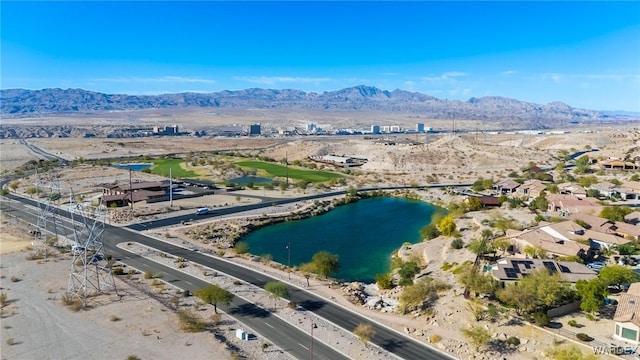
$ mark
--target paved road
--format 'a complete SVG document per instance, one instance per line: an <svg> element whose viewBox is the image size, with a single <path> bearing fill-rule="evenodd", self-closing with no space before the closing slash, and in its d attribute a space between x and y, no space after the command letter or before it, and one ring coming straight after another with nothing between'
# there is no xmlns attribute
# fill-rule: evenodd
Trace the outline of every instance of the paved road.
<svg viewBox="0 0 640 360"><path fill-rule="evenodd" d="M36 155L45 159L46 160L54 160L54 159L58 160L60 164L65 165L67 164L67 160L59 156L43 150L40 148L28 142L28 141L24 139L19 140L22 145L26 147Z"/></svg>
<svg viewBox="0 0 640 360"><path fill-rule="evenodd" d="M291 295L290 299L316 315L332 322L350 332L360 323L371 323L377 332L370 341L403 359L422 359L427 360L452 358L443 353L378 323L372 323L370 319L345 308L299 288L290 286L289 291ZM208 267L227 274L262 288L269 281L275 280L264 274L215 257L200 253L148 237L128 229L105 225L104 236L103 240L106 252L112 254L123 262L133 266L136 261L145 262L141 257L116 247L119 242L134 241ZM263 330L272 335L294 333L290 325L277 324L263 325L256 323L255 319L275 318L267 314L266 310L258 308L250 303L228 309L230 314L247 316L243 321L247 320L247 325L264 334ZM172 281L181 287L192 290L201 287L205 283L189 275L146 261L148 265L168 274L165 280ZM306 342L306 334L302 333L295 338L299 348L304 349L302 344ZM288 350L298 358L305 358L308 354L306 349L303 355L296 347ZM23 202L37 206L34 201L24 198L17 198ZM283 336L278 336L277 339L269 339L280 346ZM277 331L267 329L263 327L279 325ZM329 354L328 360L340 358ZM287 199L287 202L298 201L301 199ZM61 216L69 216L61 211ZM145 271L144 265L140 264L142 270Z"/></svg>

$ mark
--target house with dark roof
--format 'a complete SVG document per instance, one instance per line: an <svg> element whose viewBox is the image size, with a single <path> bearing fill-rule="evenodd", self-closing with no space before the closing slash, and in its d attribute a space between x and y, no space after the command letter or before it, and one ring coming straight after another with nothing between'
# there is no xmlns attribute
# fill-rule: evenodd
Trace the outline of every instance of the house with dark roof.
<svg viewBox="0 0 640 360"><path fill-rule="evenodd" d="M578 262L566 261L559 261L543 259L504 258L499 260L491 268L491 274L495 279L503 284L514 283L531 274L538 271L545 270L552 274L559 274L561 281L569 283L575 283L580 280L584 280L588 281L597 277L597 273L588 267Z"/></svg>
<svg viewBox="0 0 640 360"><path fill-rule="evenodd" d="M529 168L523 170L523 173L537 174L543 172L543 170L539 167L536 165L533 166Z"/></svg>
<svg viewBox="0 0 640 360"><path fill-rule="evenodd" d="M130 205L128 204L155 199L162 199L167 195L170 186L168 182L158 181L152 182L141 182L129 184L119 184L115 183L107 184L102 184L103 191L102 200L107 207L117 206L115 207Z"/></svg>
<svg viewBox="0 0 640 360"><path fill-rule="evenodd" d="M479 197L483 207L498 207L500 206L500 202L498 198L490 196L481 196Z"/></svg>

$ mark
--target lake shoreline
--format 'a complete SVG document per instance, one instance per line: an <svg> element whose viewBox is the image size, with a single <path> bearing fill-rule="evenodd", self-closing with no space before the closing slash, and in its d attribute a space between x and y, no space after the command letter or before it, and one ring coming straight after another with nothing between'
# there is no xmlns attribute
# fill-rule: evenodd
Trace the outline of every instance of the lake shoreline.
<svg viewBox="0 0 640 360"><path fill-rule="evenodd" d="M248 240L252 241L251 237L257 230L285 222L308 219L325 214L342 206L359 202L363 200L379 198L387 198L402 199L430 206L422 211L429 212L428 219L417 227L414 221L403 219L410 222L412 230L405 230L405 235L397 235L405 238L409 232L412 244L419 243L424 239L418 234L421 228L431 223L431 218L437 213L444 211L440 206L423 200L419 195L414 192L396 190L392 192L379 191L351 194L339 199L335 199L329 202L314 202L315 207L308 208L303 212L264 219L258 224L243 227L244 231L236 235L233 241L234 245ZM362 251L354 253L349 249L343 249L343 253L352 253L345 256L338 254L340 258L350 265L359 261L364 263L363 268L355 268L355 272L332 278L337 281L347 283L352 282L375 283L374 277L381 273L387 273L393 269L388 268L372 273L367 271L371 269L380 269L381 257L385 258L383 267L390 266L393 258L401 247L409 241L395 241L399 244L393 246L393 250L389 251L389 246L384 245L386 240L382 238L382 243L378 246L371 246L371 244L361 244L365 247L356 246ZM248 253L260 260L273 260L287 269L288 262L295 271L302 263L309 261L312 254L308 254L308 259L300 261L300 247L310 247L304 241L313 236L293 236L297 242L293 244L296 251L292 260L291 254L284 258L286 251L278 248L287 248L288 244L283 242L289 234L282 235L280 228L277 243L269 245L265 251L255 249L255 244L248 244ZM339 231L329 235L333 238L330 245L340 246L335 243L345 244L352 242L355 238L345 238L343 242L338 241L342 235ZM358 234L358 241L361 237L375 239L376 233L368 235ZM383 233L397 234L397 229L387 229ZM398 208L405 208L405 205L390 204ZM411 218L412 214L408 213L400 218ZM347 217L355 215L350 213L342 215ZM381 253L380 246L386 249ZM276 254L272 253L274 249L278 249ZM387 222L386 219L381 220L377 222ZM302 237L304 243L298 243ZM315 252L323 250L318 248ZM389 203L381 206L389 206ZM401 226L403 230L407 226ZM365 228L369 226L361 226Z"/></svg>

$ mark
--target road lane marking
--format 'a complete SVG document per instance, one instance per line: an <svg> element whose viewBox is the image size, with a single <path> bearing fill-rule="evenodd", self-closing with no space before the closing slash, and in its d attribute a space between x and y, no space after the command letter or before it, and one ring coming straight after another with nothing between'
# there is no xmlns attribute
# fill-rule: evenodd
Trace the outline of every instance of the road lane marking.
<svg viewBox="0 0 640 360"><path fill-rule="evenodd" d="M309 350L309 348L304 345L303 345L299 343L298 342L299 345L307 350Z"/></svg>
<svg viewBox="0 0 640 360"><path fill-rule="evenodd" d="M271 328L275 328L270 324L265 322L265 325L269 326Z"/></svg>
<svg viewBox="0 0 640 360"><path fill-rule="evenodd" d="M185 284L186 283L190 285L193 286L194 284L189 281L185 280Z"/></svg>

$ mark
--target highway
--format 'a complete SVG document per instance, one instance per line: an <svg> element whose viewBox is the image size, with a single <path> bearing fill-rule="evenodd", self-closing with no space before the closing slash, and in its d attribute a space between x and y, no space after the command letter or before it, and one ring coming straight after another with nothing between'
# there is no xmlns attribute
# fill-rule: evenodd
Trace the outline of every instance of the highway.
<svg viewBox="0 0 640 360"><path fill-rule="evenodd" d="M145 236L130 229L111 226L106 224L103 239L105 251L126 264L145 271L162 272L166 274L162 279L184 289L195 290L208 284L192 276L145 259L117 247L120 242L138 242L145 245L211 268L262 288L267 282L275 279L266 275L222 259L197 252ZM375 328L375 333L370 342L375 344L403 359L451 359L448 355L415 340L352 311L297 287L289 286L290 299L317 316L325 319L350 332L360 323L369 323ZM234 316L255 330L262 334L297 358L306 358L309 354L305 344L309 343L309 336L304 332L278 319L265 310L236 298L233 304L221 309ZM314 345L314 357L320 359L323 355L327 359L341 359L345 357L329 348L324 349L320 344ZM282 200L282 203L292 202L342 194L343 192L313 195L308 197ZM158 227L179 223L181 217L168 219L165 224L161 219L148 224ZM10 194L8 197L38 207L35 201ZM246 207L222 209L229 213L247 211ZM60 211L61 216L70 217L65 211ZM250 205L272 206L272 203ZM222 215L214 212L213 216Z"/></svg>

